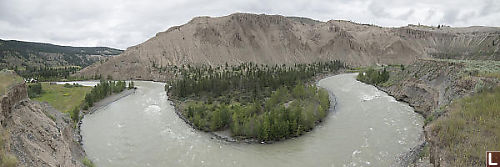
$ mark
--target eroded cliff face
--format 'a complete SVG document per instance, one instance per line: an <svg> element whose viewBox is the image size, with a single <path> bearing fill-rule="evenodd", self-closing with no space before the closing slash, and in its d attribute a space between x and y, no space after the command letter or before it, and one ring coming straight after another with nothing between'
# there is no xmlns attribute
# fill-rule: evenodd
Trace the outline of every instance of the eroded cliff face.
<svg viewBox="0 0 500 167"><path fill-rule="evenodd" d="M71 122L67 116L54 109L47 104L31 101L27 95L26 85L23 83L12 86L1 99L1 122L4 130L9 131L10 141L7 150L16 156L19 162L18 166L69 166L83 166L80 161L84 153L79 144L74 142L73 137L73 130Z"/></svg>
<svg viewBox="0 0 500 167"><path fill-rule="evenodd" d="M198 17L183 25L173 27L138 45L129 48L123 53L102 64L99 63L84 69L78 75L90 77L95 75L110 76L116 79L131 79L166 80L171 70L165 67L199 64L214 65L219 64L237 64L245 62L253 62L259 64L283 64L306 63L331 60L341 60L351 65L398 64L410 64L419 58L440 57L485 59L500 60L500 28L486 27L471 27L463 28L411 26L395 28L389 28L338 20L323 22L305 18L287 17L276 15L262 15L238 13L227 16L213 18L209 17Z"/></svg>
<svg viewBox="0 0 500 167"><path fill-rule="evenodd" d="M438 60L420 60L406 67L402 70L398 69L391 71L391 76L388 82L379 87L398 100L406 102L413 106L416 112L420 113L429 121L438 119L447 112L447 108L453 100L475 93L485 87L493 87L499 84L499 80L492 78L488 78L476 76L474 71L467 70L466 65L462 63ZM443 158L445 153L440 146L442 144L437 142L437 134L432 133L432 122L427 122L424 128L427 142L429 146L430 155L428 160L435 166L450 166L450 160Z"/></svg>

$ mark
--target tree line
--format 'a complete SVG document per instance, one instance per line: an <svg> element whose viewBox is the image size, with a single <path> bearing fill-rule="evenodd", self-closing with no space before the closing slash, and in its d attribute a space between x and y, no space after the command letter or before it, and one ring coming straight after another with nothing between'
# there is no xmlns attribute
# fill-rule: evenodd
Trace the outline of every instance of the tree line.
<svg viewBox="0 0 500 167"><path fill-rule="evenodd" d="M126 83L125 81L111 81L101 80L100 83L99 83L92 88L91 92L86 94L85 99L83 106L83 109L86 110L94 105L94 103L99 101L112 94L121 92L127 88ZM128 87L128 89L130 89L134 88L134 82L130 80Z"/></svg>
<svg viewBox="0 0 500 167"><path fill-rule="evenodd" d="M252 63L244 63L239 65L231 66L226 65L214 67L210 66L202 66L198 67L188 66L179 70L180 79L174 81L166 85L171 87L169 90L174 97L184 98L190 96L206 95L207 96L216 97L235 90L245 92L254 92L254 96L260 91L272 91L282 86L287 86L289 87L308 80L317 75L323 73L333 72L345 67L345 64L339 61L330 61L328 62L320 62L309 64L296 64L292 66L280 65L271 66L265 65L259 65Z"/></svg>
<svg viewBox="0 0 500 167"><path fill-rule="evenodd" d="M57 81L61 79L69 79L71 74L73 74L81 68L77 66L71 66L69 67L61 67L57 68L53 67L45 67L41 68L37 67L27 67L24 70L16 68L13 70L17 71L15 72L24 78L31 78L36 79L36 80L41 82L46 81Z"/></svg>

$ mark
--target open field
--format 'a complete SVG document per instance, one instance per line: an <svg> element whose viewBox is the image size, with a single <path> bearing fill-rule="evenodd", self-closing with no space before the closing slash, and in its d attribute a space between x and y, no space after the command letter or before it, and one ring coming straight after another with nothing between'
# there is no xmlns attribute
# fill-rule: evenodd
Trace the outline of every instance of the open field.
<svg viewBox="0 0 500 167"><path fill-rule="evenodd" d="M33 98L34 100L44 102L48 102L52 106L58 110L62 112L68 112L75 107L80 105L84 101L85 95L91 91L92 87L84 87L86 86L66 88L62 85L52 85L48 83L42 83L42 88L43 92L40 97Z"/></svg>

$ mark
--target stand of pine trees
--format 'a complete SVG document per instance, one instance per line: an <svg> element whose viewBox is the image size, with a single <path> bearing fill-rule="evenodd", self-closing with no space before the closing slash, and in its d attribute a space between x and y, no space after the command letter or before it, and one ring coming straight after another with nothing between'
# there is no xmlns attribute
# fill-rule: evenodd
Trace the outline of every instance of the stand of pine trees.
<svg viewBox="0 0 500 167"><path fill-rule="evenodd" d="M101 80L91 91L90 93L86 94L85 99L83 106L83 109L87 109L93 106L95 102L96 102L103 99L108 96L114 94L112 93L117 93L121 92L126 89L126 82L124 81L109 81Z"/></svg>
<svg viewBox="0 0 500 167"><path fill-rule="evenodd" d="M248 63L232 66L227 65L214 67L208 66L195 67L185 66L177 70L179 79L166 85L172 99L181 102L182 114L198 129L206 131L214 131L230 129L234 137L241 138L253 138L262 141L275 141L301 135L305 132L310 130L325 117L330 106L327 90L320 89L315 86L305 86L314 76L325 73L331 73L346 67L341 61L332 61L309 64L298 64L291 66L282 65L271 66Z"/></svg>

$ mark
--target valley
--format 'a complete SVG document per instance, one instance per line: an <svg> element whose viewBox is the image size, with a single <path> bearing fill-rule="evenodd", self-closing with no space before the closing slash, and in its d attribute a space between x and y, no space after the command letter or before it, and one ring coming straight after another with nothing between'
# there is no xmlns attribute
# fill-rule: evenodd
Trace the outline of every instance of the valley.
<svg viewBox="0 0 500 167"><path fill-rule="evenodd" d="M497 137L500 133L498 98L500 83L500 28L480 26L463 27L412 25L397 27L385 27L342 20L319 21L307 18L245 13L234 13L218 17L196 17L182 25L171 27L140 44L122 50L105 47L75 47L29 42L0 40L0 142L0 166L438 166L484 166L484 150L500 150Z"/></svg>

